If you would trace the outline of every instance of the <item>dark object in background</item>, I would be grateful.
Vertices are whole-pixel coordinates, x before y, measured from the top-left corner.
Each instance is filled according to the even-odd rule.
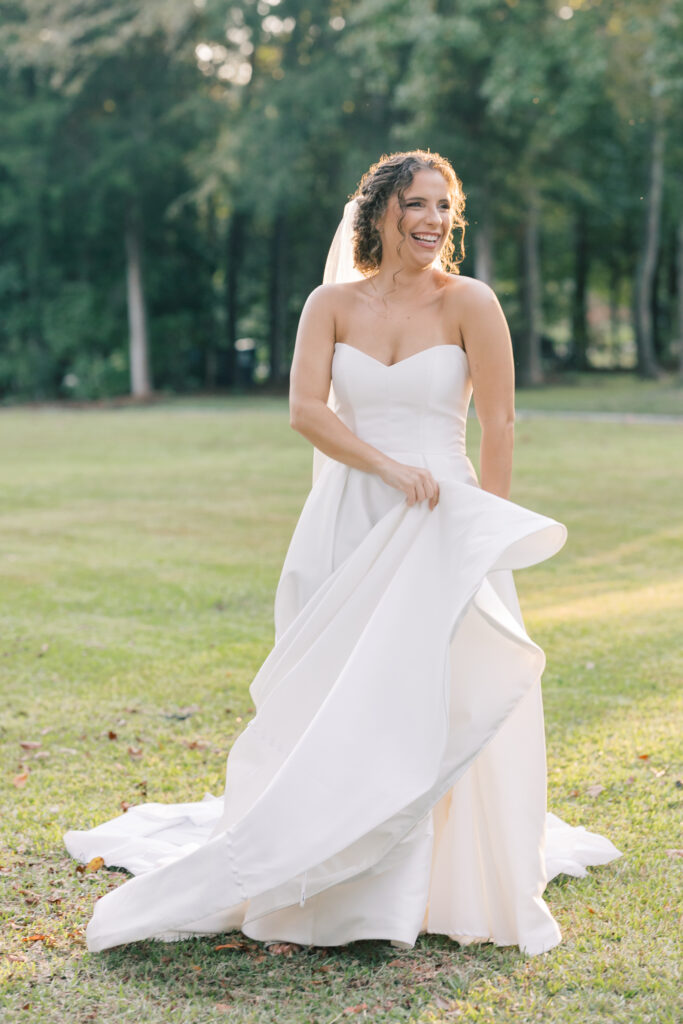
[[[235,344],[235,390],[240,391],[249,391],[253,386],[253,380],[256,358],[256,349],[254,339],[248,338],[239,338]]]

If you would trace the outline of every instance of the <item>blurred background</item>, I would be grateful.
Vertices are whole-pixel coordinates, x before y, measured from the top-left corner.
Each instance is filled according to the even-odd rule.
[[[683,9],[678,0],[147,0],[25,0],[0,3],[0,402],[285,391],[298,317],[306,295],[321,281],[325,256],[345,201],[368,166],[385,152],[420,147],[438,151],[451,160],[467,194],[464,274],[487,280],[498,293],[512,332],[520,387],[601,374],[679,381],[683,363]]]

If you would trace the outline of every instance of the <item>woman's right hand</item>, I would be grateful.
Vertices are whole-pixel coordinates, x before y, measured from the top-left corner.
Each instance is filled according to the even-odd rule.
[[[378,471],[380,478],[389,485],[403,492],[406,496],[406,503],[410,506],[427,499],[432,510],[439,501],[439,486],[429,469],[404,464],[388,458]]]

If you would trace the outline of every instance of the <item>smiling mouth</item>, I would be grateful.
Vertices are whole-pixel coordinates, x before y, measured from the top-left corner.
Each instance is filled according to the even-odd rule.
[[[410,236],[421,246],[428,249],[434,249],[441,238],[441,234],[431,233],[414,233]]]

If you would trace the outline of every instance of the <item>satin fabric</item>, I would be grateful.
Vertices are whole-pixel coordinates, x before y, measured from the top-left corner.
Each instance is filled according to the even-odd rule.
[[[66,833],[66,846],[82,862],[96,855],[136,875],[98,901],[85,935],[91,951],[150,937],[167,940],[239,929],[254,939],[336,945],[362,938],[386,939],[410,948],[422,931],[445,934],[461,943],[491,941],[537,955],[560,942],[560,930],[542,896],[548,880],[560,871],[578,875],[621,854],[607,838],[567,824],[546,810],[546,760],[541,685],[545,655],[525,631],[511,572],[553,556],[567,539],[564,524],[481,490],[465,449],[465,424],[472,391],[466,354],[457,345],[433,345],[390,367],[349,345],[337,344],[333,361],[331,402],[336,413],[357,435],[400,461],[429,468],[441,486],[439,504],[408,506],[402,494],[375,476],[326,458],[319,463],[285,559],[275,598],[275,644],[249,688],[257,712],[229,751],[224,796],[183,805],[145,804],[91,830]]]

